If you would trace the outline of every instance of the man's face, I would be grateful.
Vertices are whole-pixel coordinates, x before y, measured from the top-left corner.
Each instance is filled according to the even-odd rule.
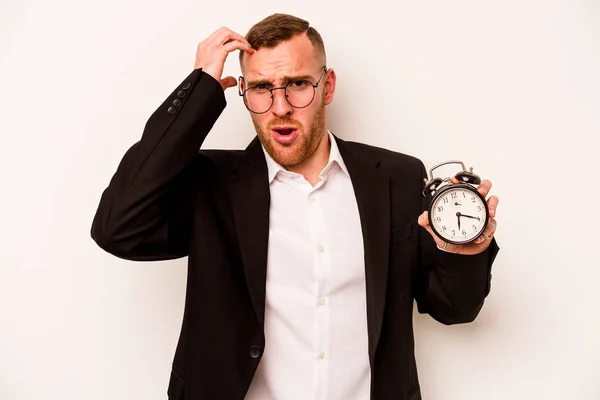
[[[306,108],[295,108],[285,98],[284,90],[273,90],[273,103],[270,109],[262,114],[251,113],[252,120],[259,138],[269,155],[277,162],[285,168],[295,167],[307,161],[322,143],[327,144],[325,106],[332,101],[335,84],[335,77],[330,70],[322,75],[324,66],[319,56],[315,55],[312,44],[306,35],[301,34],[272,48],[261,48],[251,55],[244,54],[244,78],[242,90],[262,85],[270,88],[286,86],[291,81],[294,86],[298,80],[307,80],[314,84],[321,78],[319,85],[315,90],[315,97]],[[312,91],[312,87],[308,86],[306,90]]]

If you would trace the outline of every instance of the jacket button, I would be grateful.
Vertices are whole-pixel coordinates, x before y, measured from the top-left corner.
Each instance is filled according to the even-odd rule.
[[[172,103],[173,105],[177,107],[181,105],[181,100],[177,99],[174,99]]]
[[[170,106],[167,111],[170,114],[175,114],[176,112],[176,108],[172,106]]]
[[[189,82],[187,82],[183,84],[182,89],[186,90],[190,88],[191,87],[191,83]]]
[[[261,351],[259,347],[255,345],[254,345],[252,346],[251,346],[249,351],[250,357],[252,357],[254,359],[258,358],[261,354]]]
[[[185,97],[186,93],[185,91],[181,90],[179,91],[178,91],[177,95],[180,99],[181,98]]]

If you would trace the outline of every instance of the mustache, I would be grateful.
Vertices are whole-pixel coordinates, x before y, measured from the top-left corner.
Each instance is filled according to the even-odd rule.
[[[298,121],[291,118],[276,118],[278,119],[274,119],[268,123],[267,128],[269,131],[272,127],[276,126],[285,125],[292,125],[298,128],[303,128],[303,124]]]

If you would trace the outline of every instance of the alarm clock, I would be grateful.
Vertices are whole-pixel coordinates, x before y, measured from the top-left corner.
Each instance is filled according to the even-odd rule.
[[[424,197],[431,196],[428,212],[430,225],[435,234],[444,241],[451,244],[460,245],[472,242],[478,238],[484,231],[489,221],[489,212],[486,199],[478,192],[476,186],[481,183],[480,177],[473,173],[473,168],[466,169],[463,162],[454,160],[440,163],[430,169],[430,179],[424,178],[425,186],[422,193]],[[460,164],[462,168],[455,176],[461,183],[453,184],[450,177],[443,178],[433,177],[433,170],[448,164]]]

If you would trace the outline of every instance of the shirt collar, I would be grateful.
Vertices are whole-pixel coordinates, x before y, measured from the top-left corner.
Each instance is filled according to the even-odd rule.
[[[347,168],[340,153],[336,140],[332,133],[328,129],[328,133],[330,145],[330,153],[328,163],[319,175],[322,176],[327,173],[336,163],[344,173],[349,176]],[[287,170],[274,160],[273,160],[264,147],[261,145],[265,156],[268,170],[268,174],[269,184],[273,182],[278,173],[285,175],[294,175],[295,173]]]

